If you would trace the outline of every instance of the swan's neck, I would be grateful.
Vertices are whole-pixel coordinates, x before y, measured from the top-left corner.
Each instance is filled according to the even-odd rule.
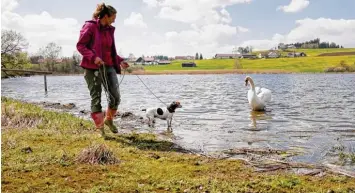
[[[249,79],[249,82],[253,91],[255,91],[255,87],[254,83],[252,79]]]

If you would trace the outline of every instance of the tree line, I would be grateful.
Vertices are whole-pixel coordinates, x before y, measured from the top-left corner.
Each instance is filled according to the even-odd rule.
[[[195,55],[195,60],[202,60],[203,58],[202,54],[200,53],[201,54],[197,53]]]
[[[29,55],[26,51],[29,45],[27,39],[20,33],[13,30],[1,30],[1,67],[9,69],[21,69],[38,70],[51,71],[57,73],[81,73],[84,71],[80,66],[80,62],[82,58],[80,54],[76,50],[71,57],[60,57],[62,51],[62,47],[54,42],[50,42],[45,46],[39,49],[36,54]],[[11,73],[7,72],[3,72],[5,76],[11,76]]]
[[[289,46],[293,46],[298,49],[302,48],[309,49],[316,49],[333,48],[345,48],[341,45],[337,44],[334,42],[327,42],[325,41],[321,42],[319,37],[315,39],[303,42],[299,42],[295,43],[287,44],[280,43],[278,47],[280,49],[285,49]]]

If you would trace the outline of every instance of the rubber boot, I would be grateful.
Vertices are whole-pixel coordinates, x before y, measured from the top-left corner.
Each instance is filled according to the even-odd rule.
[[[117,110],[112,109],[108,108],[106,112],[106,117],[104,123],[104,124],[108,126],[110,130],[114,133],[118,133],[118,128],[114,125],[113,120],[114,117],[117,111]]]
[[[105,138],[106,137],[104,129],[104,116],[105,116],[103,112],[94,112],[96,113],[91,113],[91,117],[94,121],[95,125],[98,130],[100,130],[101,134],[101,136]]]

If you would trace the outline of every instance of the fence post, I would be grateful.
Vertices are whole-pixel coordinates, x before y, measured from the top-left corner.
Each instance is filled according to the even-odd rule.
[[[45,93],[47,93],[47,81],[46,74],[44,74],[44,83],[45,89]]]

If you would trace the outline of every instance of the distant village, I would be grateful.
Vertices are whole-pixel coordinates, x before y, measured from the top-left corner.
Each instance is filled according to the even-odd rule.
[[[333,42],[321,42],[319,38],[309,41],[287,44],[283,43],[279,43],[277,46],[266,51],[257,51],[253,52],[252,47],[239,47],[237,50],[236,48],[231,51],[231,53],[216,53],[212,59],[238,59],[236,58],[245,59],[256,59],[279,58],[286,57],[290,58],[295,57],[305,57],[308,55],[304,52],[300,52],[296,49],[313,49],[336,48],[342,48],[344,47]],[[170,64],[174,60],[199,60],[203,59],[201,53],[194,56],[174,56],[176,57],[158,56],[144,57],[144,56],[136,58],[131,54],[126,60],[137,65],[163,65]],[[193,61],[190,63],[194,63]]]
[[[308,49],[331,48],[343,48],[343,46],[335,44],[333,41],[332,43],[326,42],[321,42],[319,38],[305,42],[288,44],[280,43],[276,46],[266,51],[253,51],[252,47],[241,47],[235,48],[229,53],[216,53],[213,57],[213,59],[265,59],[269,58],[298,57],[305,57],[308,55],[304,52],[300,52],[296,50],[301,49]],[[173,60],[179,60],[183,61],[188,65],[194,65],[194,60],[202,60],[203,58],[202,53],[196,53],[196,56],[191,55],[170,57],[162,55],[149,56],[145,56],[135,57],[132,53],[128,55],[130,56],[123,58],[128,62],[135,65],[166,65],[170,64]],[[46,62],[44,57],[39,56],[30,58],[33,64],[40,64]],[[71,58],[57,58],[54,63],[64,63]],[[78,55],[76,58],[81,57],[77,54]]]
[[[279,44],[279,46],[275,48],[271,49],[267,51],[256,52],[252,52],[252,49],[248,47],[244,48],[239,47],[238,51],[235,50],[230,53],[216,53],[213,58],[214,59],[258,59],[269,58],[292,57],[303,57],[308,56],[303,52],[289,51],[289,49],[296,49],[295,45],[289,45]],[[173,57],[161,56],[142,56],[137,58],[132,54],[127,58],[125,58],[126,61],[132,63],[136,65],[165,65],[169,64],[174,60],[189,60],[193,63],[194,60],[199,60],[203,59],[201,54],[196,53],[196,56],[186,55],[188,56],[177,56]],[[288,55],[281,55],[286,52]]]

